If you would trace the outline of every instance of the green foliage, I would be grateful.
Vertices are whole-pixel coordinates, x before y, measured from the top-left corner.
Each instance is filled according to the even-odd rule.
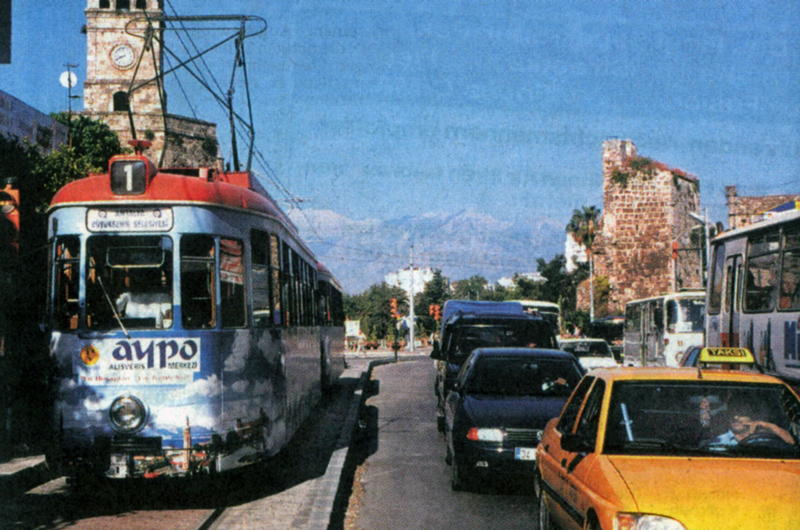
[[[595,238],[597,226],[601,213],[595,206],[585,206],[579,210],[575,209],[571,218],[566,227],[566,231],[572,235],[576,242],[586,248],[590,253]]]
[[[415,295],[415,315],[417,318],[417,330],[420,335],[427,335],[436,330],[437,325],[434,319],[429,313],[429,309],[431,305],[436,305],[443,306],[445,301],[449,298],[449,282],[447,278],[443,276],[441,270],[435,269],[433,273],[433,278],[425,284],[423,292]]]
[[[124,152],[116,133],[110,130],[106,123],[94,120],[82,115],[73,115],[70,126],[73,152],[72,156],[83,159],[83,163],[91,168],[92,173],[106,172],[108,166],[108,162],[111,157]],[[70,122],[68,114],[62,112],[51,116],[55,120],[66,125]]]
[[[486,289],[488,282],[483,276],[478,275],[474,275],[468,279],[457,281],[453,298],[463,300],[487,300]]]
[[[408,305],[405,292],[398,287],[389,285],[384,282],[372,286],[365,292],[359,295],[345,295],[344,300],[345,315],[348,320],[359,320],[362,332],[371,339],[384,339],[393,337],[395,322],[391,317],[389,311],[389,300],[395,297],[398,301],[398,310],[400,314],[408,315]]]

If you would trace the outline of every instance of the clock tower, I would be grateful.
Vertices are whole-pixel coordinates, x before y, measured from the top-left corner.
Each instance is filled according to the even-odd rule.
[[[130,124],[129,110],[134,123],[137,139],[146,139],[153,143],[147,154],[161,166],[218,166],[217,154],[216,126],[209,122],[167,114],[166,95],[155,79],[163,60],[163,23],[157,20],[163,16],[163,0],[87,0],[86,16],[87,54],[87,76],[84,85],[84,114],[94,119],[106,122],[118,135],[123,146],[133,137]],[[133,83],[135,90],[128,95]],[[154,80],[142,86],[147,80]]]

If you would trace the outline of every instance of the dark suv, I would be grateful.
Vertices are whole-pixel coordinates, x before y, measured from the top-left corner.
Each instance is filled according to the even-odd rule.
[[[431,358],[437,361],[437,373],[435,385],[435,392],[437,399],[437,425],[440,430],[444,431],[444,406],[447,392],[451,390],[461,367],[466,359],[473,350],[484,347],[524,347],[546,349],[558,349],[556,338],[549,323],[540,316],[526,313],[521,304],[514,302],[477,302],[450,300],[445,303],[442,327],[440,333],[440,341],[435,341]]]

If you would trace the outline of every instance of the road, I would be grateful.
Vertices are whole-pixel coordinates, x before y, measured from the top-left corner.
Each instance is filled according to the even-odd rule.
[[[527,481],[487,484],[473,492],[453,492],[450,487],[450,467],[446,465],[444,436],[437,431],[433,387],[435,373],[432,361],[427,356],[373,367],[371,380],[366,389],[367,399],[362,415],[363,429],[359,437],[360,463],[357,469],[345,525],[346,530],[439,529],[512,529],[537,528],[537,502]]]

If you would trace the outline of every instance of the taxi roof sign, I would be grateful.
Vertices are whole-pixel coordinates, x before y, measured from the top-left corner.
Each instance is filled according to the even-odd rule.
[[[699,353],[698,363],[723,364],[757,364],[753,355],[747,348],[703,348]]]

